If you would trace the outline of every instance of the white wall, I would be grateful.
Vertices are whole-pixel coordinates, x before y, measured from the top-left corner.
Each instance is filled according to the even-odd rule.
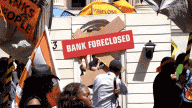
[[[135,47],[134,49],[128,49],[122,56],[121,60],[126,69],[124,76],[127,82],[129,94],[126,96],[121,96],[120,101],[122,108],[153,108],[153,93],[152,86],[154,79],[157,74],[156,69],[160,64],[161,59],[166,56],[171,56],[171,30],[170,21],[164,16],[153,14],[110,14],[112,15],[89,16],[77,17],[79,16],[59,18],[54,17],[51,32],[50,34],[52,42],[57,40],[58,46],[54,51],[56,60],[58,65],[58,67],[63,85],[59,86],[62,88],[65,87],[68,83],[73,82],[80,82],[80,75],[79,62],[75,59],[71,59],[65,60],[63,56],[62,48],[61,43],[62,40],[71,39],[71,34],[73,34],[76,30],[89,21],[96,19],[108,19],[106,20],[111,21],[118,16],[125,22],[126,26],[125,30],[133,30],[133,35]],[[146,59],[145,54],[145,50],[143,50],[144,44],[151,40],[156,44],[153,60]]]
[[[177,26],[176,26],[174,22],[171,22],[171,26],[172,24],[171,29],[172,35],[171,36],[172,40],[176,43],[178,47],[178,51],[176,53],[175,60],[176,58],[179,54],[184,52],[185,54],[186,50],[188,41],[189,33],[183,33],[181,29]],[[192,59],[192,52],[190,55],[190,59]]]
[[[171,37],[170,20],[168,20],[165,16],[153,14],[126,14],[126,25],[127,25],[126,29],[134,30],[133,31],[135,47],[134,49],[128,49],[126,53],[127,58],[126,60],[127,80],[129,93],[127,97],[128,97],[128,101],[127,102],[128,108],[153,108],[153,84],[154,79],[158,73],[157,74],[156,69],[160,64],[161,59],[166,56],[171,56],[171,49],[170,45]],[[150,40],[156,44],[155,51],[152,59],[150,60],[145,57],[145,50],[144,48],[145,44]]]

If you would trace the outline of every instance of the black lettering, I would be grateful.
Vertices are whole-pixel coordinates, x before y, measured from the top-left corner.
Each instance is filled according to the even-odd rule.
[[[14,6],[16,6],[18,1],[19,0],[14,0],[13,5]]]
[[[25,7],[26,3],[23,3],[23,7],[21,9],[22,11]]]
[[[7,19],[9,20],[13,20],[15,17],[15,13],[13,12],[9,12],[7,15]],[[11,14],[12,14],[12,15],[11,16]]]
[[[36,4],[37,2],[37,0],[29,0],[32,2]]]
[[[26,6],[25,7],[25,13],[27,13],[27,8],[31,7],[28,5]]]
[[[25,30],[27,34],[29,33],[28,30],[30,31],[30,28],[32,26],[28,24]],[[30,27],[29,28],[29,26],[30,26]]]
[[[17,15],[14,21],[14,22],[19,21],[21,21],[21,17]]]
[[[25,4],[27,3],[23,3],[23,8],[22,6],[21,10],[25,9],[25,12],[22,14],[20,15],[26,18],[27,20],[27,8],[31,7],[28,5]]]
[[[27,14],[25,13],[19,15],[23,16],[25,19],[29,19],[27,17]]]
[[[21,28],[24,29],[24,26],[23,26],[25,22],[25,19],[23,19],[23,21],[21,25]]]
[[[55,45],[51,48],[56,49],[57,47],[57,41],[55,41],[51,42]]]
[[[17,8],[20,8],[22,3],[21,1],[15,0]],[[17,2],[16,3],[16,1],[17,1]]]
[[[30,12],[29,17],[33,17],[33,13],[36,12],[32,9],[30,9]]]
[[[4,8],[3,7],[2,11],[5,16],[6,16],[7,12],[8,9]]]
[[[10,0],[9,2],[11,5],[12,1],[12,0]]]

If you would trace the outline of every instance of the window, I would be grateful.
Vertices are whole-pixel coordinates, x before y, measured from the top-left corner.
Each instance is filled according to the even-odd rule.
[[[72,0],[72,7],[85,7],[86,5],[86,0]]]

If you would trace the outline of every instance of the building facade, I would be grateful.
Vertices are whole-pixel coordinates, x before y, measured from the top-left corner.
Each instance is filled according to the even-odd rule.
[[[93,1],[101,1],[105,2],[112,3],[116,1],[119,1],[117,0],[54,0],[54,5],[64,7],[65,9],[74,10],[80,10],[81,9]],[[130,4],[134,6],[135,4],[140,3],[140,0],[127,0]]]

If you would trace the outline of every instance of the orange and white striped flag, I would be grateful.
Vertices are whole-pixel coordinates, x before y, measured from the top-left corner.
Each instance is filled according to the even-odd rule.
[[[48,64],[51,68],[53,74],[57,76],[53,62],[52,56],[50,52],[50,48],[47,37],[48,33],[47,28],[46,32],[43,33],[37,44],[28,61],[22,74],[16,89],[15,99],[13,103],[12,104],[12,108],[18,108],[18,106],[20,102],[23,86],[24,88],[24,82],[26,79],[31,73],[31,68],[33,65],[42,64]],[[52,92],[47,95],[48,100],[52,107],[56,106],[57,104],[57,100],[60,93],[59,84],[57,81],[57,85],[54,86]]]

